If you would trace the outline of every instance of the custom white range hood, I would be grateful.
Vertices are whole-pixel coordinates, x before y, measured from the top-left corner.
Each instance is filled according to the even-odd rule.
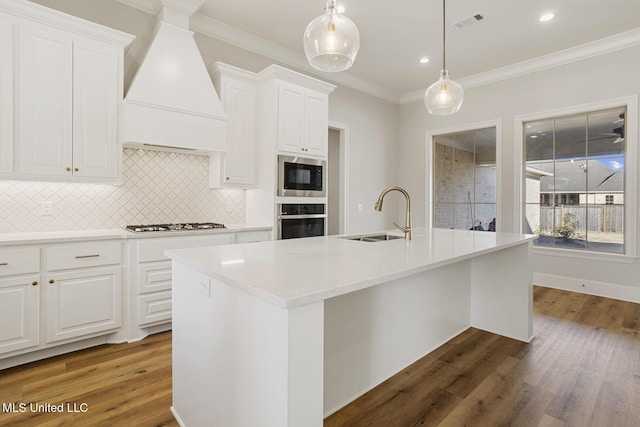
[[[171,150],[178,149],[202,153],[226,150],[226,116],[193,36],[193,32],[189,30],[189,17],[203,4],[205,0],[162,0],[157,17],[156,33],[124,99],[122,140],[126,146],[142,148]]]

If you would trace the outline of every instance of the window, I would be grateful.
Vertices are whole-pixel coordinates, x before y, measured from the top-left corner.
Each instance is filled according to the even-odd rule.
[[[434,136],[433,140],[432,161],[434,174],[432,227],[441,228],[496,231],[496,128],[492,127]]]
[[[523,122],[523,143],[526,170],[525,187],[526,232],[539,235],[533,245],[540,246],[615,253],[625,253],[625,186],[626,142],[625,122],[626,108],[621,107],[548,119]]]

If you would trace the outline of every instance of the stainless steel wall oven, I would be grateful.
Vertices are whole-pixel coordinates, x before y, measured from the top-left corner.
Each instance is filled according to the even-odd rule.
[[[327,219],[325,204],[278,204],[278,216],[277,239],[287,239],[308,237],[321,236],[326,235]]]

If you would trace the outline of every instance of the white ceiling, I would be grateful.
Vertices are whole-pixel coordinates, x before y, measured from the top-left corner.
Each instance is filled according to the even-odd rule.
[[[447,66],[453,79],[461,80],[496,69],[552,54],[626,32],[623,43],[608,43],[606,49],[640,43],[640,0],[447,0]],[[332,79],[398,101],[410,92],[422,90],[438,78],[442,60],[442,0],[398,0],[392,1],[338,0],[346,9],[345,15],[354,21],[360,31],[361,47],[353,67],[339,75],[324,75],[326,79]],[[207,0],[191,20],[193,28],[297,67],[307,67],[302,46],[302,36],[307,24],[324,10],[325,0]],[[486,20],[461,29],[456,28],[452,23],[476,14],[483,14]],[[540,14],[550,11],[556,14],[555,20],[544,23],[538,21]],[[153,2],[158,0],[118,0],[126,3]],[[420,56],[427,56],[432,60],[427,64],[418,64]]]

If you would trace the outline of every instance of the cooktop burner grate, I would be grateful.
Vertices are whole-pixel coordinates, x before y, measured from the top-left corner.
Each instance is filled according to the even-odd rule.
[[[126,230],[134,232],[145,232],[168,231],[179,231],[204,230],[222,228],[226,228],[224,224],[209,222],[204,223],[186,223],[164,224],[131,225],[126,225]]]

